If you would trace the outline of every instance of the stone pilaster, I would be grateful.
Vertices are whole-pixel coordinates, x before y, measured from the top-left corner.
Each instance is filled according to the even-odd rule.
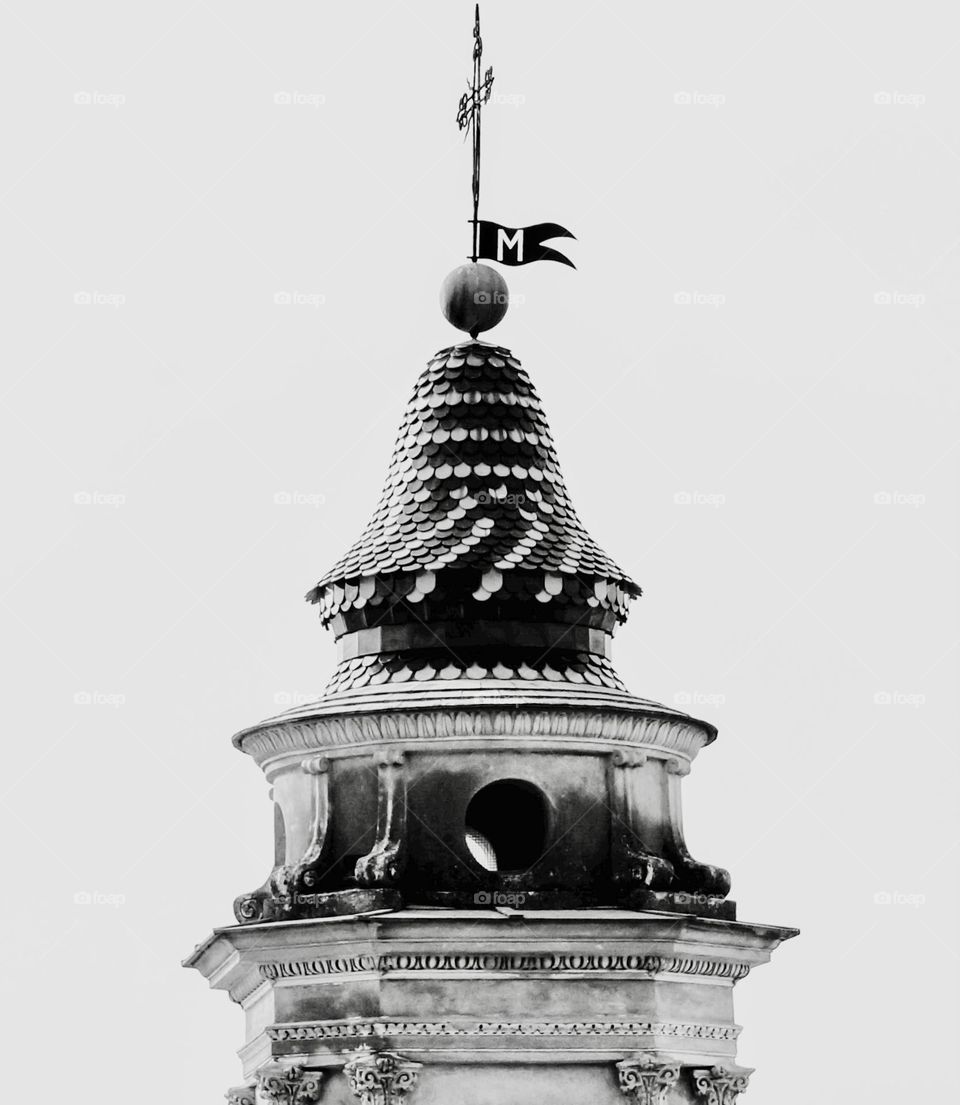
[[[677,1083],[680,1073],[680,1063],[653,1052],[630,1057],[616,1064],[618,1072],[620,1088],[637,1105],[666,1105],[668,1091]]]
[[[316,1105],[320,1095],[321,1080],[323,1076],[320,1071],[306,1069],[299,1065],[282,1066],[278,1064],[262,1068],[258,1073],[257,1090],[258,1100],[266,1105]]]
[[[406,1097],[414,1090],[421,1065],[390,1052],[383,1051],[375,1052],[365,1047],[358,1050],[344,1066],[344,1072],[348,1077],[352,1091],[363,1105],[403,1105]]]
[[[695,1091],[704,1101],[704,1105],[736,1105],[738,1096],[747,1089],[752,1069],[729,1065],[721,1066],[717,1065],[707,1069],[694,1068],[692,1072]]]

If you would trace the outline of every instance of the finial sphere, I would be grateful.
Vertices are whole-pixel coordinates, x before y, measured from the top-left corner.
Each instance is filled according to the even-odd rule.
[[[451,324],[475,337],[480,332],[490,330],[500,322],[506,313],[509,299],[507,285],[500,273],[488,266],[472,262],[460,266],[446,277],[441,288],[440,300],[444,315]]]

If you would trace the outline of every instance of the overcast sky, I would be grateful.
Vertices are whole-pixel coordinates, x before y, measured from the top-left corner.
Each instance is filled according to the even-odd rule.
[[[687,836],[696,857],[731,868],[741,919],[800,926],[804,933],[736,988],[741,1062],[756,1067],[751,1105],[929,1100],[943,1092],[956,956],[956,488],[960,154],[956,14],[944,3],[580,3],[485,0],[484,53],[497,78],[484,123],[482,216],[513,226],[557,220],[577,236],[564,247],[578,267],[538,264],[505,272],[517,301],[492,337],[521,357],[543,399],[573,500],[592,535],[646,591],[616,639],[615,664],[632,691],[703,715],[721,731],[684,783]],[[0,409],[6,531],[3,560],[9,717],[2,822],[9,853],[3,955],[17,1057],[4,1071],[12,1100],[48,1087],[52,1054],[80,1093],[118,1102],[216,1101],[239,1077],[242,1013],[177,964],[267,872],[272,854],[268,790],[256,766],[229,746],[231,733],[323,689],[335,649],[302,596],[356,537],[375,506],[407,394],[428,356],[459,338],[438,311],[439,283],[469,250],[469,155],[453,120],[470,68],[472,2],[30,4],[9,0],[0,11],[5,154],[0,182],[5,388]]]

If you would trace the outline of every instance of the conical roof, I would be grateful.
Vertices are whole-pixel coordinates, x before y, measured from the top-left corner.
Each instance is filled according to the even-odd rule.
[[[526,372],[509,350],[475,340],[439,351],[418,379],[402,422],[380,502],[360,538],[306,596],[319,605],[322,620],[341,640],[341,658],[364,657],[364,669],[383,662],[384,656],[423,659],[427,653],[438,654],[447,669],[455,652],[461,673],[482,659],[485,672],[498,666],[516,677],[519,648],[528,667],[532,659],[568,659],[571,652],[607,656],[607,639],[641,590],[598,546],[583,527],[568,496],[542,406]]]

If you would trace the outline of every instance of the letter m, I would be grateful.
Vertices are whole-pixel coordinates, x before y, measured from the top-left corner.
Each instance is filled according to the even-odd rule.
[[[517,264],[523,264],[524,238],[524,228],[515,230],[512,237],[508,234],[508,230],[498,226],[497,235],[497,261],[504,262],[504,251],[515,250],[515,260]]]

